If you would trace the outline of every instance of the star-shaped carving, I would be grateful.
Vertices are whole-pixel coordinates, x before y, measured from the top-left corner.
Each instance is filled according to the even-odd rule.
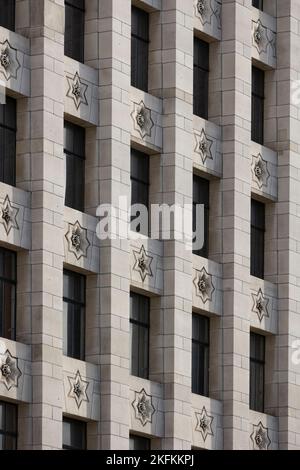
[[[68,231],[65,236],[68,242],[68,247],[69,251],[75,255],[78,261],[82,257],[87,257],[87,253],[89,246],[90,248],[90,243],[87,237],[87,229],[83,228],[77,220],[74,224],[68,223]]]
[[[10,44],[8,40],[5,40],[2,44],[0,41],[0,71],[4,76],[7,81],[11,78],[16,79],[18,71],[21,66],[18,59],[17,54],[17,49],[13,48]]]
[[[10,232],[12,228],[14,228],[18,230],[19,228],[17,221],[17,216],[19,212],[19,209],[12,205],[10,201],[8,194],[0,208],[1,214],[0,219],[0,223],[4,226],[7,236]]]
[[[193,282],[196,288],[196,295],[201,298],[201,299],[204,304],[208,301],[212,301],[212,297],[215,290],[215,288],[212,281],[212,275],[208,273],[207,272],[205,268],[203,267],[201,271],[196,270],[196,276]]]
[[[250,437],[253,443],[253,448],[257,450],[268,450],[269,447],[271,443],[271,441],[268,434],[268,428],[264,427],[260,421],[257,425],[253,425],[253,431]]]
[[[152,417],[155,412],[155,409],[152,403],[152,396],[147,394],[144,388],[139,392],[135,392],[135,400],[131,403],[135,411],[135,418],[140,421],[144,427],[148,422],[152,424]]]
[[[151,133],[153,126],[154,128],[154,123],[151,116],[151,109],[146,107],[143,101],[139,103],[134,103],[134,108],[131,114],[133,121],[135,130],[138,131],[143,140],[145,136],[151,137]]]
[[[207,14],[211,11],[210,10],[209,0],[195,0],[194,2],[194,6],[195,14],[201,21],[203,25],[206,23],[210,23],[210,17],[212,16]]]
[[[78,370],[75,376],[76,377],[68,377],[70,388],[68,396],[75,399],[78,409],[79,409],[83,401],[84,402],[89,402],[87,391],[89,384],[90,383],[84,380],[83,380],[79,371]]]
[[[267,35],[267,28],[261,23],[260,19],[256,22],[252,21],[253,31],[253,44],[259,53],[260,54],[267,51],[267,47],[269,42]]]
[[[264,316],[269,317],[268,307],[269,301],[269,299],[265,297],[261,289],[259,289],[259,290],[256,294],[252,294],[253,304],[252,311],[257,314],[260,321],[261,322]]]
[[[203,128],[200,134],[196,133],[195,132],[196,145],[195,152],[199,154],[202,160],[203,164],[205,163],[207,159],[209,159],[213,160],[213,155],[212,157],[211,149],[213,144],[213,140],[209,139],[206,134],[204,129]]]
[[[253,180],[261,190],[262,187],[267,187],[269,178],[270,178],[270,174],[268,170],[268,166],[267,162],[263,159],[261,154],[259,153],[257,156],[253,155],[252,158],[252,162],[251,166],[253,178]]]
[[[143,244],[140,250],[141,251],[137,251],[133,250],[134,257],[135,259],[135,263],[133,269],[135,271],[139,272],[140,276],[141,276],[142,282],[144,282],[147,276],[152,277],[153,277],[151,266],[153,259],[153,257],[149,256],[145,250]]]
[[[196,431],[199,431],[202,435],[203,440],[205,441],[208,435],[214,436],[213,435],[212,424],[214,417],[209,415],[208,414],[206,409],[205,406],[202,409],[201,413],[195,413],[196,415],[197,420]]]
[[[74,76],[71,76],[67,75],[67,79],[69,88],[67,92],[67,97],[71,98],[74,102],[77,110],[78,110],[81,104],[88,105],[86,94],[88,87],[86,83],[82,81],[77,71]]]
[[[4,382],[5,385],[8,391],[13,387],[18,387],[18,382],[19,378],[22,374],[18,366],[18,359],[12,356],[9,350],[6,350],[5,354],[1,357],[0,368],[0,381]]]

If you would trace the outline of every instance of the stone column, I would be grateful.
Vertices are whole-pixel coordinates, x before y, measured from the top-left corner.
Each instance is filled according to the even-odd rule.
[[[177,204],[181,206],[192,203],[192,158],[193,144],[192,125],[193,41],[193,4],[184,0],[172,0],[162,3],[162,93],[164,113],[163,118],[163,153],[161,157],[162,173],[163,203],[170,205]],[[171,449],[190,449],[191,440],[191,343],[192,321],[192,251],[186,248],[184,240],[164,241],[164,294],[162,302],[164,354],[163,375],[165,402],[165,437],[162,448]],[[172,230],[173,239],[176,231]]]
[[[249,21],[252,2],[249,0],[244,2],[234,1],[223,2],[222,43],[222,77],[223,99],[222,105],[223,143],[223,178],[222,182],[223,198],[223,287],[224,291],[223,302],[223,375],[224,449],[247,449],[249,445],[248,418],[249,402],[249,345],[250,323],[249,311],[251,312],[249,287],[250,277],[250,211],[251,197],[250,178],[251,174],[250,151],[251,127],[251,21]]]

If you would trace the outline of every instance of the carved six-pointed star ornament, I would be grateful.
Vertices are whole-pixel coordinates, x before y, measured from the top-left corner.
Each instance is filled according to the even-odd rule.
[[[86,94],[88,87],[86,83],[82,81],[77,71],[74,76],[67,75],[67,79],[69,88],[67,93],[67,97],[72,98],[74,102],[77,110],[78,110],[81,104],[88,105]]]
[[[1,357],[0,364],[0,381],[4,382],[5,385],[8,391],[13,387],[18,387],[18,382],[19,378],[22,374],[18,366],[18,359],[12,356],[8,349]]]
[[[78,409],[79,409],[83,401],[84,402],[89,402],[87,391],[89,384],[90,383],[84,380],[83,380],[79,371],[78,370],[75,376],[76,377],[68,377],[70,388],[68,396],[75,399]]]
[[[153,126],[154,128],[154,123],[151,116],[151,109],[146,107],[143,101],[139,103],[134,103],[134,108],[131,114],[133,121],[135,130],[138,131],[143,140],[145,136],[151,137],[151,133]]]
[[[203,267],[200,271],[196,270],[196,276],[193,282],[196,288],[196,295],[201,298],[204,304],[208,301],[212,301],[212,297],[215,290],[215,288],[212,281],[212,275],[208,273],[207,272],[205,268]]]
[[[142,246],[140,250],[140,251],[133,250],[134,257],[135,259],[135,263],[133,269],[134,271],[139,272],[140,276],[141,276],[142,282],[144,282],[147,276],[152,277],[153,277],[151,266],[153,259],[153,257],[149,256],[145,250],[144,246]]]
[[[260,189],[263,187],[267,187],[269,178],[270,178],[270,174],[268,170],[268,166],[267,162],[263,159],[261,154],[259,153],[257,156],[253,155],[252,158],[252,164],[251,164],[253,179],[257,185]]]
[[[253,425],[253,431],[250,437],[253,443],[253,448],[256,450],[267,450],[271,443],[268,432],[268,428],[264,427],[260,421],[257,425]]]
[[[90,248],[90,243],[87,237],[87,231],[85,228],[81,227],[80,223],[76,220],[75,224],[68,223],[68,231],[65,236],[67,240],[68,244],[68,248],[70,252],[74,254],[78,261],[82,257],[87,257],[87,253],[89,246]]]
[[[257,314],[260,322],[262,321],[263,317],[269,317],[268,306],[269,303],[269,299],[265,297],[261,289],[259,289],[259,290],[256,294],[252,294],[253,304],[252,311]]]
[[[197,420],[196,431],[199,431],[202,435],[204,441],[205,441],[208,435],[214,436],[213,435],[212,424],[214,417],[209,415],[208,414],[205,406],[200,413],[195,412]]]
[[[10,44],[8,40],[3,41],[5,42],[0,42],[0,71],[4,76],[7,81],[11,78],[16,79],[18,71],[21,66],[18,59],[17,54],[17,49],[13,48]]]
[[[19,210],[19,209],[15,207],[11,204],[8,194],[0,208],[0,223],[4,226],[7,236],[10,232],[12,228],[14,228],[18,230],[19,228],[17,221],[17,217]]]
[[[131,403],[135,411],[135,418],[140,421],[144,427],[148,422],[152,424],[152,417],[155,412],[155,409],[152,403],[152,396],[146,393],[145,389],[143,389],[139,392],[135,392],[135,400]]]
[[[267,35],[267,28],[262,24],[260,20],[256,21],[258,22],[253,22],[253,44],[259,53],[260,54],[267,51],[267,47],[269,43],[269,41]]]
[[[213,143],[213,141],[207,137],[207,136],[204,129],[203,128],[200,134],[195,134],[196,141],[196,145],[195,152],[199,154],[202,160],[203,164],[205,163],[207,159],[209,159],[213,160],[211,150]]]

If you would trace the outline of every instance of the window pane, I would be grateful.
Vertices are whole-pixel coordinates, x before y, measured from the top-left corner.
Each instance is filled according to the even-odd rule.
[[[81,127],[65,121],[64,128],[65,151],[66,165],[66,185],[65,206],[84,212],[85,180],[85,130]]]
[[[196,205],[204,205],[204,244],[202,250],[193,250],[193,254],[207,258],[209,251],[209,181],[202,178],[194,174],[193,181],[193,231],[196,232]]]
[[[264,412],[264,379],[265,357],[265,337],[259,334],[251,333],[250,336],[250,408],[256,411],[260,412]]]
[[[64,288],[63,292],[64,298],[63,323],[63,346],[64,354],[77,359],[84,360],[85,352],[85,277],[76,273],[65,270],[64,273]]]
[[[264,243],[265,235],[265,205],[253,199],[251,202],[251,275],[260,278],[264,279],[264,259],[265,241]]]
[[[208,396],[209,392],[209,318],[197,314],[193,314],[192,323],[192,392],[201,395]]]
[[[148,66],[149,44],[149,18],[148,13],[136,7],[132,7],[132,27],[131,50],[131,85],[148,93]]]
[[[15,450],[17,447],[17,406],[15,405],[3,402],[0,402],[0,449],[5,450]]]
[[[130,435],[130,444],[129,449],[132,450],[138,451],[149,450],[151,449],[151,440],[147,438],[142,437],[133,435]]]
[[[15,185],[16,152],[16,101],[9,97],[6,97],[6,104],[0,105],[0,181],[13,186]]]
[[[263,0],[252,0],[252,5],[257,8],[261,10],[263,10]]]
[[[209,45],[205,42],[194,36],[194,110],[194,114],[204,119],[208,119],[208,94],[209,84],[208,80],[209,76]]]
[[[85,27],[84,24],[85,20],[84,7],[84,1],[79,1],[69,0],[65,2],[65,55],[70,57],[80,62],[84,62],[84,31]]]
[[[12,31],[16,30],[15,29],[15,0],[0,0],[0,26],[1,26]]]
[[[256,67],[252,67],[252,132],[252,141],[256,142],[263,145],[264,141],[264,86],[265,88],[264,79],[264,72]]]
[[[79,421],[64,418],[63,423],[63,448],[73,450],[86,450],[86,423]]]
[[[5,338],[15,340],[15,322],[16,300],[16,253],[0,248],[0,336]]]
[[[150,304],[148,298],[131,292],[130,299],[130,322],[131,344],[131,374],[143,378],[148,379],[149,373],[149,316]]]

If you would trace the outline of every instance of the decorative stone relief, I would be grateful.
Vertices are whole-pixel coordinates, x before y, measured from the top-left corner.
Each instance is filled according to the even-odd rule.
[[[268,428],[264,427],[260,421],[257,425],[253,425],[253,431],[250,437],[253,443],[253,448],[256,450],[268,450],[269,447],[271,443],[268,432]]]
[[[252,158],[252,164],[251,164],[253,180],[261,190],[262,187],[267,187],[269,178],[270,178],[270,174],[268,170],[268,163],[263,159],[261,154],[259,153],[257,156],[253,155]]]
[[[11,78],[16,79],[18,71],[21,67],[17,55],[17,49],[13,48],[10,44],[8,40],[5,40],[2,44],[0,41],[0,71],[4,76],[7,81]]]
[[[253,37],[253,45],[257,50],[259,54],[267,52],[268,47],[271,47],[273,57],[276,57],[276,36],[274,32],[270,30],[261,23],[260,19],[256,22],[252,21]]]
[[[196,271],[196,276],[193,282],[196,288],[196,295],[201,298],[204,304],[208,301],[212,301],[212,297],[215,290],[215,288],[212,281],[212,275],[208,273],[207,272],[205,268],[203,267],[201,271]]]
[[[68,396],[71,398],[75,399],[78,410],[83,402],[89,402],[87,391],[89,384],[90,383],[86,381],[81,378],[81,374],[78,370],[75,376],[76,377],[68,377],[70,388]]]
[[[0,223],[4,226],[7,236],[10,232],[12,228],[19,230],[19,227],[17,221],[17,216],[19,212],[19,209],[13,206],[10,201],[8,194],[0,208],[1,212],[1,214]]]
[[[146,107],[142,100],[139,104],[134,103],[134,108],[131,114],[133,121],[135,130],[138,131],[143,140],[147,136],[151,137],[152,128],[154,127],[154,123],[151,116],[151,109]]]
[[[252,311],[257,314],[260,322],[262,321],[263,317],[269,317],[268,307],[269,301],[269,299],[264,296],[262,291],[260,288],[257,294],[252,294],[253,304]]]
[[[71,98],[74,102],[77,110],[78,110],[81,104],[88,105],[86,94],[88,87],[88,85],[80,79],[78,72],[76,72],[74,76],[71,76],[67,75],[67,79],[69,88],[67,92],[67,97]]]
[[[200,134],[196,133],[195,134],[196,143],[195,152],[199,154],[201,158],[203,164],[205,164],[206,160],[209,159],[213,160],[213,157],[211,152],[211,148],[213,144],[213,140],[209,139],[206,134],[204,129],[203,128]]]
[[[152,417],[156,410],[155,409],[152,403],[152,396],[147,394],[143,388],[140,392],[135,392],[135,400],[131,403],[135,411],[135,418],[140,421],[144,427],[148,422],[152,424]]]
[[[200,432],[204,441],[205,441],[208,435],[214,436],[213,435],[212,424],[214,417],[209,415],[208,414],[205,406],[200,413],[195,412],[197,420],[196,431]]]
[[[135,259],[135,263],[133,269],[134,271],[139,272],[139,273],[141,277],[143,283],[148,275],[148,277],[153,277],[153,273],[151,268],[152,260],[153,262],[153,257],[149,256],[145,250],[144,246],[142,246],[140,250],[141,251],[137,251],[133,250],[134,257]]]
[[[221,4],[215,0],[194,0],[194,8],[196,17],[200,19],[202,25],[211,24],[213,15],[217,20],[218,28],[221,29]]]
[[[68,224],[69,229],[65,236],[68,242],[68,246],[69,252],[73,253],[76,257],[78,261],[83,257],[87,258],[87,253],[89,246],[90,248],[90,243],[87,237],[87,230],[81,226],[78,221],[73,224]]]
[[[19,378],[22,374],[18,366],[18,359],[12,356],[8,349],[1,358],[0,366],[0,370],[1,374],[0,381],[4,382],[5,385],[8,391],[13,387],[18,387],[18,382]]]

